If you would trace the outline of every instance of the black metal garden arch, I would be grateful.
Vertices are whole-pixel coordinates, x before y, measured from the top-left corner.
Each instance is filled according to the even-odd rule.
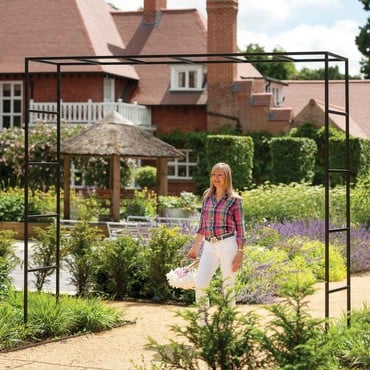
[[[59,302],[60,274],[60,190],[62,165],[60,151],[61,138],[60,134],[61,116],[61,90],[62,68],[68,66],[115,65],[161,65],[186,64],[243,63],[259,62],[263,63],[286,62],[319,62],[323,63],[325,74],[324,88],[325,92],[325,159],[325,298],[325,318],[329,318],[329,294],[343,290],[347,290],[347,324],[350,326],[351,299],[350,258],[351,260],[350,235],[350,156],[349,133],[349,66],[348,59],[339,55],[326,51],[309,52],[242,53],[188,54],[95,56],[25,57],[25,146],[24,153],[25,165],[24,169],[25,177],[24,198],[25,202],[24,227],[24,321],[28,321],[28,274],[33,271],[54,268],[56,272],[56,298]],[[53,217],[56,221],[56,237],[57,243],[56,262],[55,266],[41,266],[30,270],[28,265],[29,251],[28,243],[29,223],[32,219],[43,217],[48,218]],[[57,128],[57,153],[55,162],[39,161],[31,161],[29,157],[29,126],[30,113],[45,113],[56,116]],[[56,173],[56,210],[55,214],[38,215],[30,214],[28,197],[29,185],[29,174],[34,165],[48,166],[53,167]],[[47,64],[55,68],[56,82],[56,111],[50,111],[30,110],[29,105],[29,95],[32,72],[31,63],[38,63]],[[346,284],[340,288],[330,289],[329,280],[329,249],[330,233],[346,232],[346,260],[347,271]],[[329,114],[345,116],[345,131],[346,139],[345,152],[346,162],[344,168],[331,168],[329,158]],[[340,174],[344,177],[346,186],[346,225],[341,228],[330,228],[330,178],[331,174]],[[330,109],[329,92],[330,92],[329,67],[332,62],[344,63],[345,74],[344,83],[344,100],[345,107],[344,111]]]

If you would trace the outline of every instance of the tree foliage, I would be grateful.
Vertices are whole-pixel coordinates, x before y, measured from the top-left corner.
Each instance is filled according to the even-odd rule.
[[[361,71],[366,79],[370,78],[370,17],[367,17],[367,23],[362,27],[360,27],[360,31],[355,40],[357,46],[359,51],[361,52],[364,57],[360,62],[361,66]],[[370,0],[360,0],[364,7],[364,11],[370,11]]]
[[[266,49],[258,44],[249,44],[246,49],[246,53],[250,53],[247,58],[252,64],[263,76],[273,78],[280,80],[325,80],[325,68],[311,69],[305,67],[298,71],[294,62],[278,61],[281,57],[280,53],[284,53],[284,50],[280,48],[274,48],[272,53],[279,53],[276,55],[264,55]],[[328,80],[341,80],[345,78],[345,75],[340,72],[338,66],[328,66]],[[360,79],[360,76],[349,76],[350,79]],[[369,37],[369,31],[367,31],[367,37]]]
[[[278,62],[279,58],[279,55],[261,55],[261,53],[265,53],[265,48],[257,44],[249,44],[246,49],[246,53],[250,53],[252,54],[245,57],[252,62],[252,64],[263,76],[283,80],[291,79],[292,77],[296,75],[297,71],[294,62],[284,61]],[[285,51],[281,48],[277,47],[273,49],[273,53],[281,53]],[[254,63],[253,60],[257,60]]]

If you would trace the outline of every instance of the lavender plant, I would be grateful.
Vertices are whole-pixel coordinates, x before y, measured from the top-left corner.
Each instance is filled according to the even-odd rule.
[[[293,237],[299,236],[308,238],[311,240],[324,240],[325,232],[325,225],[324,220],[314,219],[310,219],[306,221],[302,220],[275,222],[270,222],[266,224],[258,225],[254,225],[253,229],[258,230],[267,226],[277,231],[279,234],[282,240],[288,240]],[[353,273],[367,271],[370,269],[370,228],[367,228],[361,225],[352,225],[350,230],[351,242],[351,272]],[[346,257],[346,234],[343,233],[330,234],[330,242],[338,248],[344,257]],[[338,225],[330,224],[329,227],[332,228],[343,226],[344,225]]]

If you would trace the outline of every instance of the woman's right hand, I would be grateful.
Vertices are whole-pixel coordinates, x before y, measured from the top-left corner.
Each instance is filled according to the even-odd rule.
[[[188,251],[187,256],[189,258],[197,258],[199,253],[199,247],[195,246],[194,246]]]

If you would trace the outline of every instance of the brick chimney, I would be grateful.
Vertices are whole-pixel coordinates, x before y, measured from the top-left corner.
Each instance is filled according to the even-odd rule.
[[[207,47],[208,53],[237,53],[237,24],[238,0],[207,0],[208,27],[207,42]],[[237,76],[237,69],[235,63],[227,63],[223,64],[208,64],[207,69],[208,101],[208,111],[211,112],[233,116],[235,113],[233,108],[234,102],[234,98],[232,92],[232,85]],[[208,115],[208,129],[211,131],[217,130],[217,125],[231,122]]]
[[[167,8],[167,0],[144,0],[143,21],[143,23],[148,24],[156,24],[158,20],[160,15],[160,11]]]
[[[208,38],[207,42],[208,48],[208,53],[237,53],[237,22],[238,0],[207,0],[208,28]],[[229,82],[234,80],[236,75],[236,64],[226,64],[224,65],[216,65],[215,72],[215,76],[210,77],[220,78]],[[210,75],[208,70],[208,80]],[[221,76],[220,73],[222,69]]]

